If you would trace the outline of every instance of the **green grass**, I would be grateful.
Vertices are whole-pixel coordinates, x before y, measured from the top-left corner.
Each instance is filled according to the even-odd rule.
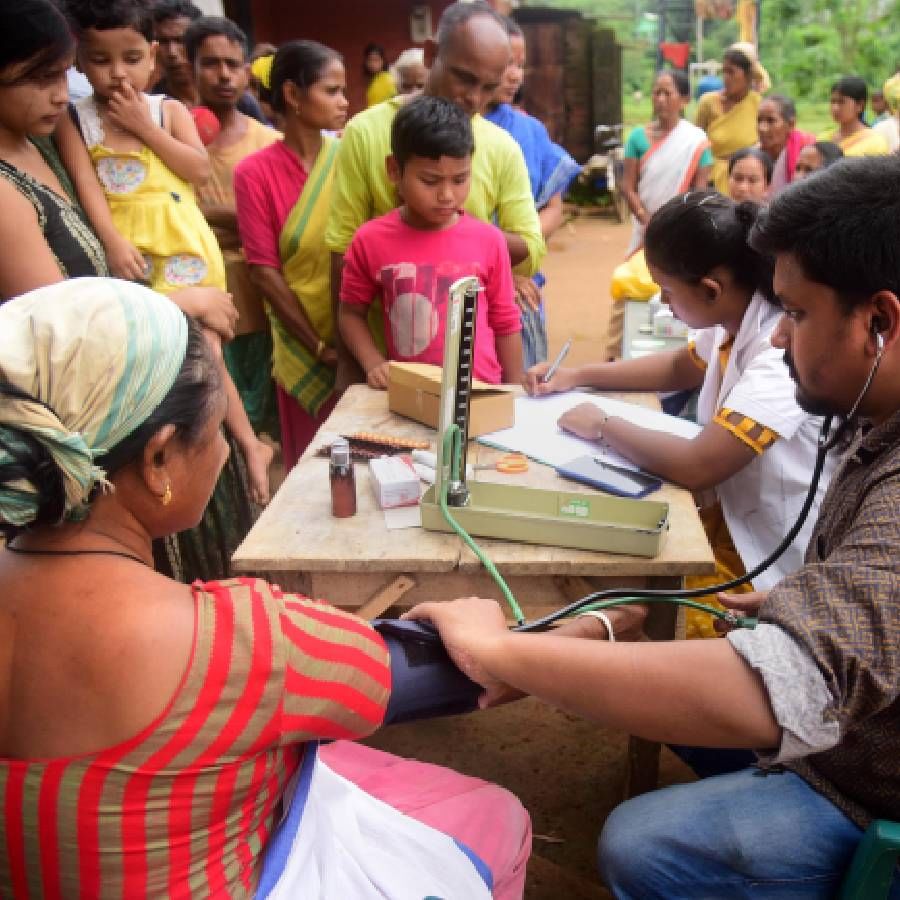
[[[798,127],[818,136],[834,127],[831,119],[827,100],[821,102],[803,101],[798,101]],[[648,123],[652,117],[652,109],[649,96],[645,96],[640,100],[636,100],[631,96],[625,96],[623,100],[623,117],[627,132],[632,127]],[[696,110],[696,104],[692,102],[685,110],[685,116],[690,121],[694,121]]]

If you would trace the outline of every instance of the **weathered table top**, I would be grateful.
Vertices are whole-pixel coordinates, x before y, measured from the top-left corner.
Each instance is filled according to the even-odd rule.
[[[419,573],[476,572],[481,564],[456,535],[432,532],[419,528],[389,531],[375,499],[366,465],[356,464],[358,514],[352,518],[332,518],[327,459],[313,454],[336,434],[369,431],[435,441],[436,431],[388,411],[387,393],[356,384],[347,391],[303,458],[295,467],[233,557],[234,569],[245,572],[372,573]],[[645,576],[678,576],[713,572],[713,557],[690,492],[667,484],[651,498],[670,504],[670,527],[657,558],[646,558],[492,540],[478,540],[496,565],[507,575]],[[492,470],[478,470],[476,479],[571,491],[592,490],[559,477],[552,468],[532,462],[527,473],[505,476]],[[472,441],[468,455],[470,464],[491,462],[501,453]],[[646,406],[658,406],[654,394],[612,395]]]

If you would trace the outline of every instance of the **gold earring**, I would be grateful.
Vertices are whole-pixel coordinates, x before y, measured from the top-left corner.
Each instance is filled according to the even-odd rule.
[[[164,493],[160,499],[161,504],[164,506],[168,506],[172,501],[173,497],[172,493],[171,484],[167,482]]]

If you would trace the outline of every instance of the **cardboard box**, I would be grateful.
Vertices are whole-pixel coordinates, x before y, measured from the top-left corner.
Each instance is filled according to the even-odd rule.
[[[421,494],[421,483],[409,456],[386,456],[369,460],[369,464],[372,486],[381,509],[389,509],[402,506],[417,505]]]
[[[437,366],[419,363],[407,363],[391,361],[389,369],[388,390],[389,407],[391,411],[415,420],[437,429],[439,422],[440,396],[442,369]],[[492,385],[475,379],[473,383],[470,407],[469,426],[469,439],[513,426],[515,419],[514,395],[515,387],[510,385]]]

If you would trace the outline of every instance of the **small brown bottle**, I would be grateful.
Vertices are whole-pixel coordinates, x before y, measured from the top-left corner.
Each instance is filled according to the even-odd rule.
[[[356,490],[354,468],[350,456],[350,450],[348,441],[341,437],[331,445],[330,465],[329,469],[332,504],[332,513],[334,517],[343,518],[355,515],[357,510]]]

